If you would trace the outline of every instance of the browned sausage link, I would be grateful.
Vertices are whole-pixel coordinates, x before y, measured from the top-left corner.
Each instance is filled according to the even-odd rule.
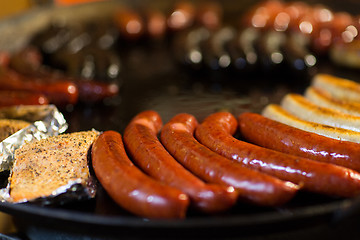
[[[126,149],[134,162],[145,172],[156,179],[169,185],[177,188],[188,194],[192,205],[197,209],[201,211],[210,213],[223,211],[228,209],[236,203],[237,198],[237,194],[234,188],[211,184],[206,184],[187,170],[172,157],[165,149],[158,139],[157,136],[162,126],[162,121],[160,115],[154,111],[145,111],[135,116],[126,128],[123,136]]]
[[[205,145],[222,155],[246,166],[277,177],[281,179],[293,182],[302,185],[304,189],[317,193],[347,197],[358,195],[360,192],[360,174],[352,170],[331,164],[319,162],[283,153],[251,144],[234,138],[232,135],[237,125],[237,120],[233,115],[227,112],[221,112],[209,115],[198,128],[196,132],[196,137]],[[266,131],[265,127],[258,130]],[[277,137],[276,136],[268,136],[271,138]]]
[[[69,81],[65,81],[47,82],[46,79],[41,78],[24,76],[12,70],[4,68],[0,68],[0,89],[5,90],[18,90],[38,92],[42,93],[48,98],[50,102],[60,106],[63,106],[69,104],[73,104],[77,103],[78,99],[78,88],[73,82]]]
[[[117,95],[119,90],[118,85],[114,83],[109,83],[101,82],[94,80],[77,79],[68,77],[61,73],[53,69],[46,67],[42,64],[41,53],[35,48],[29,47],[13,55],[10,60],[10,67],[19,73],[30,78],[35,78],[42,79],[42,81],[51,84],[66,82],[75,84],[78,90],[79,99],[85,102],[94,102],[103,100],[103,99]]]
[[[255,113],[245,113],[239,116],[240,126],[241,132],[245,139],[258,145],[278,151],[295,155],[319,161],[331,163],[360,171],[360,144],[346,141],[342,141],[330,138],[296,128],[270,119]]]
[[[139,216],[150,218],[184,218],[186,213],[189,202],[187,195],[177,189],[160,183],[141,172],[131,161],[128,157],[125,151],[121,136],[118,132],[112,131],[106,131],[100,135],[93,145],[91,154],[92,158],[92,165],[96,176],[104,188],[114,201],[127,210]]]
[[[196,140],[193,135],[195,129],[198,124],[194,116],[187,114],[179,114],[170,120],[163,128],[161,132],[161,140],[165,147],[182,165],[207,182],[217,183],[235,187],[239,193],[239,199],[256,204],[269,206],[274,205],[280,205],[290,200],[298,190],[299,187],[289,182],[285,182],[271,176],[246,168],[235,162],[223,157],[207,148]]]
[[[48,99],[43,94],[35,92],[22,91],[6,90],[0,90],[0,107],[5,107],[19,105],[45,105],[49,103]]]

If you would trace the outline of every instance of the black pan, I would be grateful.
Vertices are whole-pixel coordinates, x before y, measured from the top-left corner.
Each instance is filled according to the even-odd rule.
[[[333,239],[341,237],[359,236],[360,230],[356,225],[360,221],[359,207],[360,199],[341,199],[301,192],[290,203],[278,208],[266,208],[239,203],[235,207],[224,213],[216,215],[203,215],[190,210],[185,220],[152,220],[133,216],[116,205],[100,186],[96,199],[59,206],[38,206],[34,204],[20,204],[0,203],[0,210],[13,216],[20,232],[32,239],[50,239],[55,236],[74,239],[104,238],[129,239],[187,238],[234,239],[298,239],[306,237],[312,239]],[[135,53],[138,61],[125,63],[128,67],[122,74],[122,83],[119,96],[110,103],[95,105],[79,104],[71,111],[63,110],[65,117],[69,124],[69,131],[88,130],[92,128],[102,131],[111,129],[122,132],[131,118],[142,110],[152,109],[158,111],[165,122],[177,113],[186,112],[195,115],[199,121],[217,110],[227,110],[236,115],[245,111],[259,112],[267,103],[278,103],[285,94],[291,92],[303,93],[312,75],[295,73],[291,71],[273,72],[255,72],[244,75],[237,75],[219,71],[205,72],[193,71],[176,64],[171,53],[165,46],[154,46],[143,50],[136,49],[127,51],[130,60]],[[317,67],[316,72],[326,72],[354,79],[359,76],[358,72],[337,67],[325,62]],[[27,42],[15,43],[9,49],[19,48]],[[15,27],[15,25],[0,26],[0,31]],[[32,16],[20,17],[27,20],[36,18]],[[54,10],[45,9],[40,11],[47,13]]]
[[[260,237],[267,238],[284,235],[282,239],[292,236],[294,240],[307,236],[311,233],[313,237],[321,237],[321,239],[333,239],[329,237],[344,235],[344,229],[355,225],[356,220],[351,226],[349,222],[355,219],[344,215],[357,200],[336,200],[329,201],[317,196],[300,196],[294,199],[294,203],[303,201],[307,203],[299,206],[288,206],[277,209],[263,209],[253,206],[239,205],[227,213],[215,216],[205,216],[197,215],[189,216],[184,220],[152,220],[131,216],[114,207],[110,212],[104,213],[104,206],[100,206],[94,201],[78,204],[64,208],[52,208],[29,205],[1,203],[0,210],[13,215],[19,228],[31,237],[40,236],[47,234],[60,234],[74,237],[79,236],[91,238],[114,238],[133,239],[148,238],[152,239],[165,238],[185,238],[196,239],[205,237],[211,239],[230,239],[234,238],[251,239]],[[355,227],[344,236],[353,236],[359,232]],[[106,207],[113,204],[110,200]],[[320,231],[325,229],[327,232]]]
[[[359,199],[339,199],[302,192],[288,204],[279,208],[265,208],[239,203],[233,208],[225,213],[213,216],[203,215],[190,210],[186,220],[150,220],[133,216],[114,204],[104,191],[100,188],[95,199],[83,202],[49,207],[37,206],[33,204],[18,204],[0,203],[0,210],[13,215],[20,231],[35,239],[50,234],[70,234],[65,236],[107,237],[128,239],[149,238],[166,238],[170,236],[176,238],[197,238],[201,237],[214,238],[236,238],[240,236],[245,239],[274,236],[288,238],[290,233],[294,238],[323,233],[328,237],[332,237],[343,232],[342,226],[350,226],[348,222],[358,215]],[[141,111],[151,109],[158,111],[165,122],[177,113],[186,112],[193,114],[201,121],[204,117],[218,110],[225,109],[236,115],[244,111],[251,111],[258,112],[267,104],[271,102],[278,102],[287,92],[302,92],[308,81],[305,77],[298,79],[294,76],[283,74],[281,79],[278,75],[265,75],[259,74],[251,75],[243,79],[212,79],[206,74],[198,74],[194,76],[173,65],[169,67],[156,69],[143,66],[143,71],[127,75],[122,86],[120,96],[116,101],[115,105],[103,106],[78,105],[72,113],[64,111],[65,117],[69,123],[69,131],[87,130],[93,128],[103,131],[112,129],[121,132],[132,117]],[[353,228],[346,234],[353,234],[357,233],[357,228]],[[141,62],[146,63],[148,59],[154,56],[148,55]],[[291,83],[287,81],[293,79]]]

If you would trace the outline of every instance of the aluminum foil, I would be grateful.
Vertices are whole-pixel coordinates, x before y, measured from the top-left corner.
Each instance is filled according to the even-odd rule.
[[[22,146],[25,142],[29,142],[33,140],[37,140],[62,133],[67,130],[68,126],[63,116],[54,105],[43,105],[38,106],[19,106],[0,109],[0,119],[18,119],[27,121],[33,124],[19,131],[0,142],[0,172],[10,170],[14,160],[14,154],[15,150]]]
[[[0,142],[0,173],[8,173],[11,177],[11,171],[14,161],[14,156],[15,150],[21,147],[25,143],[30,141],[43,139],[51,136],[55,136],[66,131],[68,127],[68,125],[62,113],[57,109],[55,105],[46,105],[42,106],[19,106],[0,109],[0,118],[25,120],[31,123],[28,127],[22,129]],[[33,200],[32,201],[43,205],[63,203],[69,201],[87,198],[91,198],[95,196],[95,185],[92,177],[85,182],[81,179],[70,182],[66,185],[54,190],[51,195]],[[0,201],[5,202],[12,202],[9,193],[10,188],[9,183],[5,183],[6,187],[0,189]]]

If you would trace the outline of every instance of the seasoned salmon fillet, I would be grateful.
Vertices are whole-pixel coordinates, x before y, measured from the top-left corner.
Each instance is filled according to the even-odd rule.
[[[30,125],[30,123],[26,121],[21,120],[7,119],[0,119],[0,141],[2,141],[6,138],[20,130]]]
[[[55,136],[25,144],[20,148],[15,151],[15,159],[10,180],[10,196],[13,202],[18,202],[35,199],[41,197],[46,197],[52,194],[52,192],[72,181],[81,179],[81,183],[86,183],[90,176],[88,165],[88,153],[91,145],[100,133],[93,130],[66,134]]]

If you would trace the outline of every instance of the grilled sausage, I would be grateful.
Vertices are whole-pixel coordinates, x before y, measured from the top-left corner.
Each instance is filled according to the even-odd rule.
[[[5,90],[15,90],[26,91],[39,92],[45,95],[49,100],[49,102],[53,103],[57,105],[62,106],[69,104],[73,104],[77,103],[78,99],[78,89],[76,85],[70,81],[66,81],[46,82],[45,79],[41,78],[24,76],[12,70],[4,68],[0,68],[0,89]]]
[[[360,84],[355,82],[348,79],[342,78],[327,74],[318,74],[314,76],[311,85],[314,87],[327,91],[335,98],[345,100],[347,101],[360,102]]]
[[[241,133],[248,140],[258,145],[278,151],[324,162],[327,162],[346,167],[359,171],[360,171],[360,145],[355,143],[345,141],[341,141],[329,138],[313,133],[304,131],[270,119],[255,113],[244,113],[239,117]]]
[[[289,93],[283,98],[281,102],[281,106],[291,114],[301,119],[338,128],[341,128],[359,132],[360,130],[360,117],[349,114],[346,114],[331,108],[322,107],[311,102],[301,95],[293,93]]]
[[[316,104],[323,107],[330,108],[337,110],[344,113],[353,115],[358,116],[360,116],[360,103],[353,102],[349,102],[339,99],[332,97],[330,93],[321,89],[314,87],[308,87],[305,92],[304,95],[307,99]]]
[[[51,68],[45,67],[42,62],[41,53],[35,48],[29,47],[15,54],[11,57],[9,65],[11,69],[16,70],[14,71],[20,75],[25,76],[33,81],[40,81],[44,83],[49,85],[53,84],[70,83],[76,85],[79,99],[85,102],[94,102],[102,100],[109,97],[112,97],[118,94],[119,89],[118,84],[112,83],[101,82],[93,79],[89,80],[90,79],[73,78],[66,76],[62,73]]]
[[[291,199],[298,190],[298,186],[289,182],[285,182],[271,176],[244,167],[237,163],[219,155],[198,142],[193,135],[196,127],[198,123],[194,116],[187,114],[178,114],[169,121],[163,128],[160,135],[161,141],[165,147],[182,165],[207,182],[217,183],[235,187],[239,193],[239,199],[255,204],[270,206],[283,204]]]
[[[352,170],[331,164],[319,162],[295,156],[264,148],[236,139],[232,136],[237,128],[237,120],[233,115],[227,112],[220,112],[208,116],[196,130],[196,137],[205,145],[222,155],[252,169],[254,169],[277,177],[283,180],[289,181],[301,185],[304,190],[328,195],[332,195],[344,197],[357,196],[360,192],[360,175]],[[245,128],[241,125],[241,131]],[[266,131],[264,128],[258,131]],[[243,119],[240,115],[240,122]]]
[[[172,157],[165,149],[158,139],[157,136],[162,126],[162,121],[160,115],[154,111],[144,111],[133,118],[124,131],[124,144],[133,161],[145,172],[154,178],[171,186],[180,189],[188,195],[192,203],[195,208],[204,212],[216,212],[223,211],[234,205],[237,199],[237,195],[234,188],[210,184],[206,184],[187,170]]]
[[[338,140],[354,142],[359,143],[360,141],[360,133],[358,132],[346,129],[334,127],[322,124],[316,123],[301,119],[297,117],[290,113],[280,106],[275,104],[269,104],[263,109],[262,115],[276,121],[278,121],[291,126],[307,131]]]
[[[17,105],[45,105],[49,103],[48,99],[43,94],[35,92],[21,91],[4,90],[0,90],[0,107],[5,107]]]
[[[189,202],[187,195],[177,189],[160,183],[141,172],[131,161],[126,154],[121,136],[118,132],[112,131],[106,131],[100,135],[93,145],[91,154],[92,158],[92,165],[97,178],[113,200],[125,209],[139,216],[150,218],[184,218],[186,213]]]

